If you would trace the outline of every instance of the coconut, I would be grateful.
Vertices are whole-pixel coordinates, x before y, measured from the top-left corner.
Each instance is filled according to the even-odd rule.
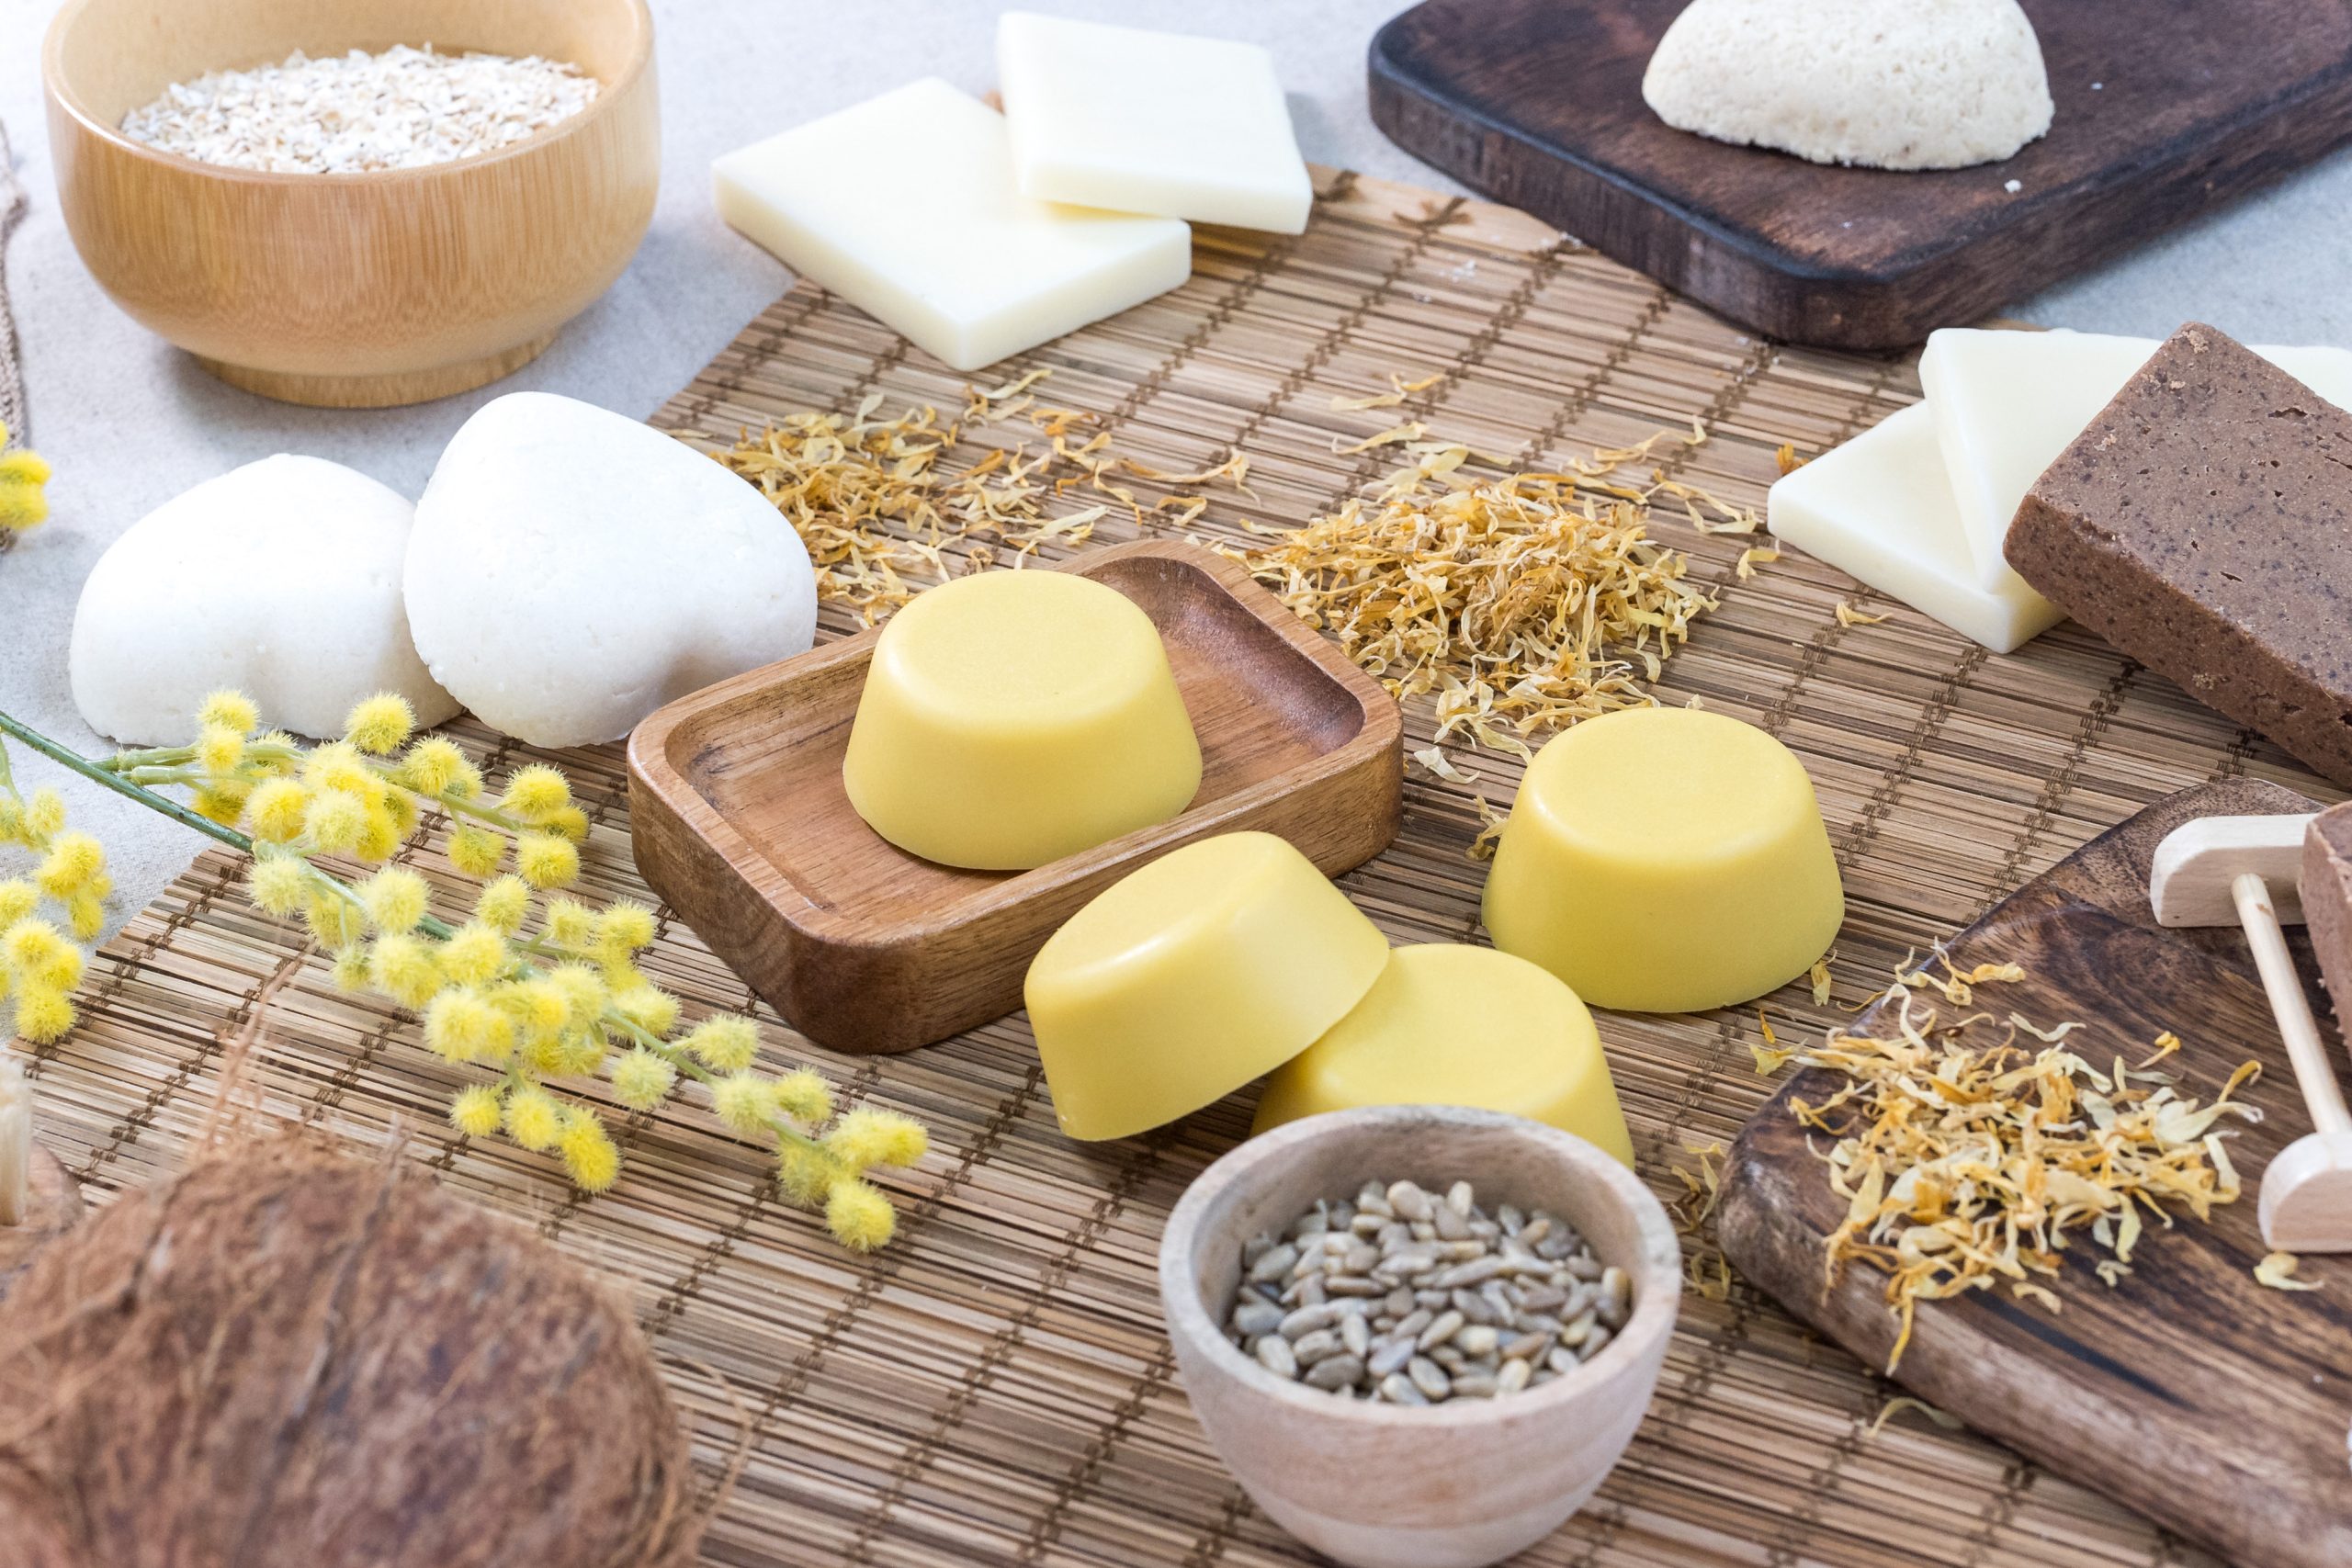
[[[243,1568],[457,1568],[529,1562],[535,1568],[661,1568],[690,1562],[699,1537],[685,1442],[650,1353],[626,1311],[547,1243],[390,1162],[356,1164],[295,1142],[239,1146],[117,1202],[43,1250],[0,1306],[0,1551],[13,1568],[131,1568],[167,1563]]]

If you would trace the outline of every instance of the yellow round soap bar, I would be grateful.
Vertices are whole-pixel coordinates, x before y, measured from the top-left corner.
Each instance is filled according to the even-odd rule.
[[[1073,1138],[1095,1140],[1124,1136],[1168,1122],[1213,1102],[1297,1055],[1358,1001],[1379,976],[1389,953],[1385,937],[1295,846],[1268,833],[1242,832],[1200,840],[1138,868],[1079,910],[1044,945],[1026,974],[1025,1002],[1060,1125]]]
[[[847,746],[842,778],[851,805],[881,837],[907,852],[946,865],[989,870],[1028,870],[1181,814],[1200,787],[1202,754],[1156,626],[1137,605],[1113,589],[1084,578],[1056,571],[999,570],[956,580],[921,593],[887,624],[876,643]]]
[[[1497,946],[1545,966],[1593,1007],[1655,1012],[1695,1011],[1751,1000],[1802,975],[1831,945],[1844,916],[1840,880],[1811,784],[1794,754],[1764,731],[1727,716],[1691,709],[1641,708],[1589,718],[1546,744],[1527,771],[1499,842],[1484,897],[1484,919]]]
[[[1317,1041],[1271,1077],[1260,1101],[1252,1133],[1320,1112],[1382,1105],[1437,1104],[1503,1111],[1550,1124],[1580,1136],[1631,1167],[1630,1138],[1590,1013],[1568,987],[1538,965],[1490,949],[1454,943],[1398,948],[1363,1000]]]

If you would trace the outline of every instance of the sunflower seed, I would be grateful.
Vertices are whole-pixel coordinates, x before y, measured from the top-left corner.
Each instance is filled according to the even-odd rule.
[[[1392,1372],[1384,1378],[1379,1385],[1380,1397],[1391,1403],[1417,1406],[1428,1404],[1429,1401],[1404,1374]]]
[[[1232,1313],[1231,1323],[1235,1330],[1251,1338],[1276,1331],[1284,1320],[1284,1315],[1275,1304],[1261,1301],[1245,1301],[1237,1305]]]
[[[1417,1338],[1417,1348],[1426,1351],[1453,1338],[1464,1326],[1465,1319],[1459,1312],[1450,1310],[1438,1316],[1424,1328]]]
[[[1254,1282],[1273,1282],[1287,1278],[1297,1258],[1296,1248],[1288,1245],[1280,1245],[1269,1248],[1250,1265],[1248,1278]]]
[[[1256,1340],[1251,1352],[1261,1365],[1279,1377],[1295,1380],[1298,1372],[1298,1364],[1289,1343],[1276,1336],[1268,1336]]]
[[[1409,1222],[1421,1223],[1430,1219],[1430,1202],[1428,1193],[1408,1179],[1391,1184],[1385,1194],[1389,1206],[1397,1215]]]
[[[1447,1398],[1452,1391],[1452,1380],[1439,1365],[1426,1358],[1417,1357],[1408,1361],[1406,1371],[1410,1382],[1426,1398],[1433,1402]]]
[[[1359,1357],[1351,1354],[1335,1356],[1319,1360],[1307,1370],[1303,1380],[1309,1386],[1333,1392],[1350,1389],[1361,1381],[1365,1371],[1365,1364]]]

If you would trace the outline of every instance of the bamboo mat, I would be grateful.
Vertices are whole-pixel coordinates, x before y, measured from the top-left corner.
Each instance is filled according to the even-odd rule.
[[[631,1170],[616,1190],[582,1202],[545,1160],[452,1135],[439,1118],[457,1079],[386,1007],[337,995],[287,927],[247,909],[232,858],[211,853],[130,925],[96,964],[83,1025],[38,1061],[46,1135],[98,1199],[169,1168],[211,1097],[221,1055],[272,977],[292,972],[264,1022],[255,1082],[270,1111],[373,1143],[400,1121],[447,1182],[520,1215],[623,1283],[665,1367],[713,1483],[746,1432],[749,1461],[711,1526],[706,1560],[725,1564],[1239,1565],[1309,1562],[1229,1481],[1194,1426],[1159,1326],[1153,1267],[1160,1224],[1189,1180],[1247,1130],[1250,1093],[1147,1137],[1091,1148],[1060,1137],[1020,1016],[900,1058],[828,1058],[761,1009],[771,1061],[817,1060],[857,1098],[913,1112],[933,1129],[934,1153],[899,1180],[903,1239],[872,1260],[848,1258],[774,1197],[765,1163],[691,1108],[615,1118]],[[1332,449],[1407,417],[1535,468],[1703,419],[1705,445],[1659,447],[1677,478],[1760,505],[1780,443],[1819,453],[1918,396],[1913,365],[1784,348],[1749,337],[1517,213],[1342,175],[1327,177],[1313,227],[1294,240],[1202,230],[1186,287],[1000,369],[1052,368],[1046,400],[1102,414],[1115,450],[1170,470],[1249,453],[1254,501],[1220,488],[1193,532],[1238,539],[1244,521],[1295,522],[1343,498],[1383,463]],[[2336,797],[2284,757],[2070,625],[1999,658],[1795,554],[1738,579],[1742,538],[1701,536],[1660,512],[1656,525],[1723,594],[1659,689],[1760,724],[1796,750],[1815,779],[1849,889],[1834,1003],[1859,1001],[1904,954],[1944,936],[2100,829],[2178,786],[2248,773]],[[1991,1444],[1902,1413],[1871,1436],[1891,1387],[1739,1283],[1689,1299],[1654,1407],[1621,1466],[1588,1509],[1524,1562],[1581,1568],[1667,1564],[2188,1564],[2211,1561],[2138,1518]],[[656,422],[729,436],[775,413],[885,399],[960,408],[965,382],[824,291],[801,285],[763,314]],[[1770,1093],[1747,1049],[1762,1041],[1754,1010],[1600,1021],[1645,1179],[1667,1197]],[[1465,857],[1480,821],[1474,793],[1507,805],[1520,771],[1509,759],[1460,753],[1474,784],[1410,779],[1401,839],[1342,886],[1399,942],[1473,938],[1483,869]],[[561,755],[594,815],[589,891],[644,896],[628,858],[625,777],[615,749]],[[701,1012],[754,1007],[744,987],[667,913],[648,968]],[[1332,397],[1382,391],[1390,374],[1442,377],[1399,409],[1332,412]],[[1839,1017],[1793,987],[1770,1001],[1784,1041]],[[459,725],[497,776],[535,754]],[[432,824],[403,855],[446,873]],[[1408,749],[1429,744],[1430,714],[1414,705]],[[1134,536],[1114,516],[1091,543]],[[1888,620],[1846,625],[1840,604]]]

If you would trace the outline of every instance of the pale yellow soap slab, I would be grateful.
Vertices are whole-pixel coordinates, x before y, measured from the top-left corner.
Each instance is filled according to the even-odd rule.
[[[1064,206],[1026,197],[1016,188],[1009,136],[1002,116],[941,80],[926,79],[718,158],[712,167],[718,210],[726,220],[804,275],[872,314],[956,369],[975,370],[1140,303],[1185,281],[1190,270],[1190,231],[1182,221]]]
[[[1593,1007],[1651,1012],[1699,1011],[1749,1001],[1802,975],[1830,946],[1844,915],[1839,876],[1810,780],[1793,752],[1767,732],[1725,716],[1692,708],[1635,708],[1589,718],[1545,743],[1525,773],[1499,841],[1484,897],[1483,917],[1498,948],[1543,965]]]
[[[1776,481],[1769,493],[1767,524],[1773,535],[1997,652],[2007,653],[2064,618],[2064,614],[2004,564],[1989,586],[1981,581],[1947,477],[1933,416],[1926,405],[1914,405]]]
[[[1271,54],[1255,45],[1015,11],[1000,19],[997,46],[999,78],[1021,191],[1034,197],[1294,234],[1304,231],[1313,191]]]
[[[1931,333],[1918,367],[1922,387],[1933,415],[1964,537],[1981,585],[1993,586],[2008,569],[2002,548],[2009,525],[2031,486],[2159,346],[2154,340],[2080,333],[1948,329]],[[2340,407],[2352,408],[2352,352],[2335,347],[2256,347],[2255,351]]]
[[[1381,1105],[1440,1104],[1496,1111],[1543,1122],[1585,1138],[1630,1167],[1634,1159],[1629,1135],[1592,1016],[1568,986],[1532,963],[1488,948],[1442,943],[1398,948],[1363,999],[1310,1047],[1271,1077],[1260,1100],[1252,1133],[1320,1112]]]
[[[1272,834],[1243,831],[1199,840],[1137,869],[1082,908],[1040,950],[1024,980],[1024,1000],[1059,1124],[1069,1136],[1089,1141],[1126,1136],[1175,1120],[1223,1097],[1296,1055],[1354,1007],[1380,976],[1389,957],[1385,938],[1295,846]]]
[[[921,593],[885,626],[875,648],[842,763],[846,795],[866,824],[897,847],[940,863],[985,871],[1031,869],[1180,815],[1199,790],[1203,756],[1158,630],[1142,609],[1114,589],[1078,575],[1054,571],[997,570],[958,579]]]

